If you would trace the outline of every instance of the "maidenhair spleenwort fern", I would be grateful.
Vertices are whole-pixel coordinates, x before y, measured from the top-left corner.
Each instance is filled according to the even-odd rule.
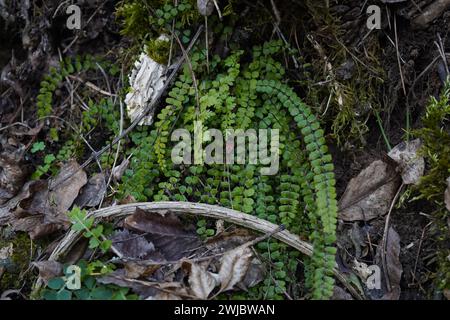
[[[282,83],[284,68],[274,57],[284,49],[280,42],[274,41],[253,49],[253,61],[245,64],[243,51],[235,51],[223,60],[217,56],[211,57],[209,70],[206,65],[205,51],[199,48],[192,51],[193,71],[186,66],[168,95],[166,107],[162,109],[154,128],[142,128],[130,135],[135,146],[130,167],[125,173],[118,192],[121,197],[132,196],[138,201],[158,201],[163,200],[200,202],[221,205],[252,214],[276,224],[284,224],[288,230],[309,238],[314,247],[313,257],[305,259],[305,283],[313,299],[325,299],[331,297],[334,284],[332,273],[335,263],[335,236],[337,205],[332,160],[325,143],[324,133],[315,115],[288,86]],[[260,175],[261,164],[209,164],[202,166],[177,165],[171,161],[172,142],[170,138],[173,129],[186,128],[192,136],[194,129],[194,120],[202,119],[204,132],[209,128],[267,129],[271,135],[278,134],[280,143],[279,148],[280,161],[278,174],[271,176]],[[269,263],[270,272],[261,285],[250,290],[249,297],[256,299],[282,299],[288,291],[294,298],[302,294],[297,277],[297,252],[272,239],[258,245],[262,258]],[[191,76],[192,71],[197,75],[198,87],[194,86]],[[210,227],[199,221],[202,233]],[[199,105],[197,98],[197,91],[200,98]]]
[[[256,87],[258,92],[276,96],[294,119],[302,134],[305,143],[311,170],[314,174],[312,185],[303,185],[302,188],[314,188],[314,203],[309,197],[305,202],[315,210],[310,212],[312,223],[315,227],[310,236],[314,249],[312,264],[314,268],[314,273],[310,274],[314,298],[330,297],[333,292],[334,280],[331,272],[335,265],[335,258],[336,248],[332,246],[336,240],[335,231],[337,219],[337,206],[335,186],[334,167],[325,142],[324,133],[317,119],[311,112],[310,108],[304,104],[292,89],[278,81],[268,80],[259,80]]]

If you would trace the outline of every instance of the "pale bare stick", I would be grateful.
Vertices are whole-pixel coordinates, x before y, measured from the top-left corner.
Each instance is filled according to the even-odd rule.
[[[221,219],[227,222],[242,226],[265,234],[271,234],[272,237],[277,239],[300,251],[307,256],[311,256],[313,252],[313,246],[309,243],[301,240],[299,236],[293,234],[286,230],[279,231],[280,226],[274,224],[260,218],[234,210],[218,206],[198,203],[184,202],[143,202],[103,208],[89,213],[86,217],[92,217],[100,220],[110,218],[116,218],[125,217],[134,213],[138,208],[148,212],[158,213],[163,216],[169,212],[180,214],[197,215],[217,219]],[[81,235],[81,233],[73,230],[70,230],[50,255],[49,260],[58,260],[67,253]],[[356,290],[336,266],[333,271],[335,276],[352,294],[356,299],[364,299],[363,295]]]

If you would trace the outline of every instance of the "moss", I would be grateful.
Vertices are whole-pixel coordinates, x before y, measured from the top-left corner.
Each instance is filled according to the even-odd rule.
[[[310,33],[310,40],[306,42],[302,55],[312,56],[311,66],[308,70],[308,77],[303,81],[302,85],[308,88],[307,101],[309,105],[316,106],[317,112],[322,115],[322,120],[331,124],[332,136],[340,147],[347,149],[352,149],[366,144],[366,135],[369,131],[367,120],[377,112],[382,113],[381,103],[382,99],[381,89],[385,75],[380,59],[382,50],[377,36],[369,36],[365,41],[364,55],[344,43],[346,31],[338,17],[333,16],[323,2],[313,1],[306,1],[305,4],[308,10],[310,18],[309,23],[317,30]],[[316,85],[328,81],[327,85]]]
[[[13,250],[13,254],[7,261],[3,260],[0,260],[0,264],[3,264],[6,270],[0,280],[0,292],[9,289],[20,289],[26,284],[31,284],[34,276],[31,272],[25,273],[26,270],[28,270],[31,259],[31,241],[26,233],[17,233],[10,236],[0,238],[0,249],[9,246],[12,242]]]
[[[423,176],[417,188],[420,193],[419,198],[424,198],[433,203],[436,209],[433,214],[439,235],[437,240],[439,249],[438,256],[439,267],[436,276],[436,285],[439,290],[450,289],[450,250],[448,244],[450,241],[450,235],[448,223],[450,216],[450,212],[445,208],[444,201],[444,193],[447,186],[445,181],[450,175],[450,123],[449,119],[450,113],[450,79],[446,85],[439,99],[432,97],[424,115],[422,119],[423,127],[413,132],[414,136],[418,137],[423,141],[423,146],[421,151],[427,162],[428,167],[427,174]]]
[[[170,47],[170,42],[165,40],[156,39],[148,41],[147,44],[146,51],[149,56],[155,61],[161,64],[165,64],[166,65],[168,63]]]

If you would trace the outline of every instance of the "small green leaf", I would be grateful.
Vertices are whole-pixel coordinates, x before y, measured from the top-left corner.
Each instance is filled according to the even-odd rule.
[[[94,249],[97,248],[100,244],[99,240],[98,240],[95,238],[90,238],[89,243],[89,247],[90,249]]]
[[[42,151],[45,149],[45,145],[44,142],[40,141],[41,142],[37,142],[33,144],[31,149],[31,153],[33,153],[33,154],[37,152]]]
[[[63,278],[59,277],[55,278],[53,278],[48,281],[47,286],[52,289],[54,290],[58,290],[64,287],[65,286],[65,282]]]
[[[56,298],[58,300],[71,300],[72,296],[72,292],[65,289],[63,289],[57,293]]]

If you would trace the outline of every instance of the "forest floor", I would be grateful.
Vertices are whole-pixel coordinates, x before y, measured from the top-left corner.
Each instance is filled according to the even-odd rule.
[[[341,272],[355,275],[357,286],[367,299],[449,299],[449,283],[439,286],[439,278],[448,278],[448,212],[445,208],[444,189],[439,199],[419,197],[421,189],[416,186],[418,180],[433,168],[433,155],[421,153],[414,145],[414,130],[422,128],[430,96],[438,99],[442,93],[450,59],[450,1],[422,1],[417,6],[408,1],[232,1],[232,11],[225,1],[218,1],[226,22],[232,21],[232,40],[245,50],[250,50],[252,45],[279,39],[296,49],[296,53],[285,52],[282,56],[286,80],[300,97],[319,115],[333,159],[340,213],[338,221],[337,260]],[[78,1],[82,11],[82,30],[68,30],[66,7],[57,1],[0,0],[0,234],[0,295],[5,299],[29,299],[38,274],[47,281],[59,266],[38,263],[46,260],[69,231],[66,222],[60,223],[58,213],[49,220],[45,208],[34,195],[47,188],[35,181],[47,182],[62,175],[54,167],[71,127],[79,125],[83,112],[91,106],[85,90],[107,98],[122,99],[128,87],[124,86],[139,51],[135,40],[121,34],[122,24],[116,15],[117,1]],[[117,156],[115,150],[107,152],[105,161],[91,161],[79,186],[69,186],[57,200],[67,211],[75,203],[97,202],[92,207],[100,208],[132,202],[136,199],[117,200],[114,196],[119,188],[120,174],[113,176],[131,153]],[[65,57],[86,56],[100,56],[111,63],[103,68],[111,72],[86,72],[67,76],[67,83],[56,88],[52,102],[54,107],[50,116],[41,117],[36,106],[42,79]],[[74,153],[76,165],[90,159],[91,151],[104,147],[119,131],[98,129],[95,122],[82,139],[87,139],[90,147]],[[96,189],[85,199],[76,199],[80,190],[99,168],[103,167],[107,183],[104,196],[98,202],[92,199]],[[373,290],[367,287],[364,274],[372,264],[378,266],[383,280],[381,289]],[[367,29],[367,7],[373,3],[381,9],[381,29]],[[228,48],[209,30],[211,52],[225,52]],[[285,290],[284,298],[304,296],[303,285]],[[421,18],[438,2],[442,4],[431,21],[422,22]],[[351,295],[340,283],[334,299],[350,299]],[[81,252],[70,253],[77,257],[85,257],[86,244],[77,244]],[[387,153],[396,146],[400,156],[393,160]],[[127,285],[142,297],[143,289]],[[413,184],[404,177],[405,172],[413,175]],[[128,287],[110,279],[104,283]],[[449,125],[446,121],[441,130],[449,133]],[[123,140],[123,150],[132,142]],[[104,239],[100,239],[97,249],[101,250]],[[148,295],[155,293],[147,288],[144,292]],[[21,259],[12,258],[21,251]],[[404,164],[407,156],[413,163]],[[120,108],[121,118],[126,110]],[[156,114],[163,107],[157,105]],[[57,166],[68,170],[62,163]],[[298,266],[297,275],[303,272]]]

